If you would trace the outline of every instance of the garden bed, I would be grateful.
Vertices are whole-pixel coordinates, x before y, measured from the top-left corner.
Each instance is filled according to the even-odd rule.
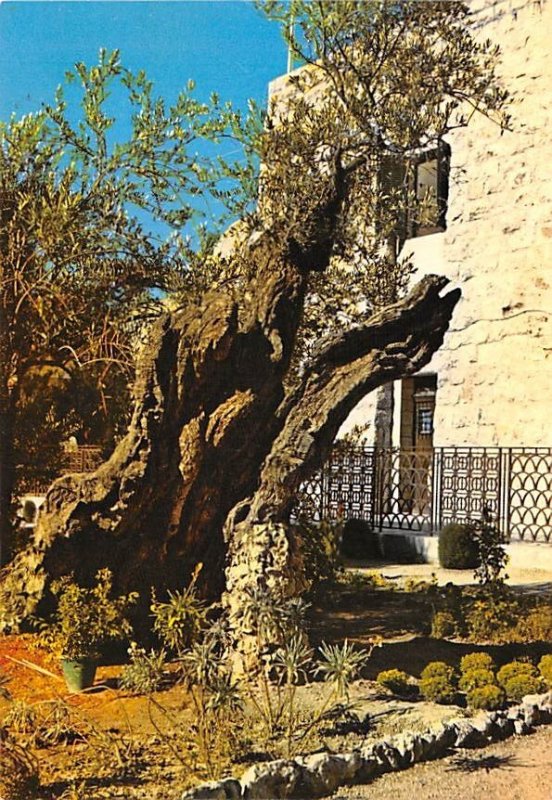
[[[244,772],[249,764],[277,757],[317,751],[348,752],[404,731],[419,732],[432,725],[467,715],[466,709],[456,705],[442,705],[415,698],[399,698],[386,691],[374,681],[380,670],[399,669],[418,677],[429,661],[444,661],[457,668],[463,655],[476,651],[488,651],[498,665],[526,656],[535,660],[552,650],[551,642],[484,644],[429,636],[435,599],[419,585],[373,577],[341,581],[324,593],[324,602],[315,600],[309,613],[312,643],[340,643],[345,639],[364,647],[380,637],[382,646],[374,649],[359,679],[352,682],[349,693],[350,711],[326,720],[299,740],[274,742],[267,748],[246,734],[230,755],[227,742],[220,742],[221,752],[212,754],[211,768],[197,765],[200,759],[194,732],[196,717],[193,693],[178,683],[148,697],[130,695],[117,688],[121,665],[100,666],[94,690],[78,695],[68,695],[56,666],[35,648],[36,636],[12,636],[0,638],[0,666],[10,680],[6,685],[13,699],[0,698],[0,717],[5,717],[18,702],[20,716],[30,706],[51,720],[42,733],[25,728],[20,717],[18,738],[38,756],[41,781],[40,800],[85,800],[107,798],[177,800],[185,789],[205,779]],[[324,705],[326,686],[317,679],[296,689],[296,709],[307,719],[309,712]]]

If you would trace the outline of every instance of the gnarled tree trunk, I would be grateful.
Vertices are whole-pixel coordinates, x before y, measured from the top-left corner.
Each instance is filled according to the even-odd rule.
[[[337,170],[304,227],[308,234],[301,240],[261,228],[235,241],[234,261],[242,278],[207,293],[201,300],[163,318],[155,327],[140,364],[134,393],[135,406],[129,430],[108,461],[91,475],[69,475],[53,483],[32,544],[5,569],[0,586],[0,608],[5,627],[47,607],[49,581],[72,571],[78,583],[90,583],[100,566],[112,569],[116,591],[137,590],[147,606],[152,586],[159,591],[185,586],[196,563],[203,562],[200,587],[205,598],[219,598],[227,582],[226,600],[235,629],[241,634],[240,604],[245,589],[275,587],[284,595],[299,591],[302,575],[293,573],[293,544],[286,524],[296,488],[324,459],[340,424],[361,396],[383,383],[421,368],[441,343],[459,292],[440,297],[444,279],[428,277],[405,299],[323,346],[296,387],[286,393],[284,385],[301,318],[309,270],[325,270],[332,251],[335,223],[344,195],[342,177]]]

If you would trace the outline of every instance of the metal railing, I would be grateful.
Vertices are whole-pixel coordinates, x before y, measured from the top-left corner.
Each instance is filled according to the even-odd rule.
[[[426,452],[396,448],[386,449],[370,447],[352,448],[337,446],[322,469],[301,487],[298,510],[315,518],[361,518],[370,522],[375,529],[393,528],[435,534],[447,523],[480,519],[484,513],[490,515],[500,529],[506,541],[513,540],[552,542],[552,448],[442,447]]]
[[[47,480],[43,475],[33,476],[31,469],[26,471],[31,473],[29,477],[21,478],[18,482],[19,494],[30,494],[39,496],[45,494],[54,479],[65,473],[85,473],[94,471],[103,461],[102,448],[95,445],[80,445],[75,448],[64,452],[57,474],[50,475]],[[23,471],[25,465],[20,465],[16,468],[16,472]]]

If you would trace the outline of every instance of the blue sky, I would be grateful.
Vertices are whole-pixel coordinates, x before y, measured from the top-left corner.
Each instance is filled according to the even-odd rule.
[[[100,47],[120,50],[123,64],[133,70],[144,69],[155,84],[157,92],[171,101],[191,77],[196,81],[198,95],[203,98],[213,91],[242,107],[249,96],[261,101],[265,100],[268,81],[286,71],[286,53],[277,24],[266,21],[247,0],[185,0],[138,2],[134,0],[101,2],[93,0],[31,2],[27,0],[4,0],[0,5],[0,118],[6,119],[13,112],[19,115],[38,109],[41,103],[51,101],[56,86],[63,80],[64,72],[76,62],[96,63]]]
[[[120,50],[122,64],[135,72],[143,68],[155,87],[154,92],[171,103],[191,78],[196,82],[195,97],[206,100],[214,90],[222,100],[231,100],[234,106],[245,108],[249,97],[265,104],[269,81],[286,71],[287,55],[278,24],[268,21],[246,0],[153,0],[149,1],[43,0],[0,0],[0,119],[6,120],[13,114],[19,116],[39,109],[41,104],[53,101],[55,89],[64,79],[65,72],[79,61],[91,65],[97,62],[100,48]],[[210,216],[221,210],[216,202],[205,199],[193,202]],[[127,130],[127,121],[120,113],[118,131]],[[166,231],[154,221],[153,230]],[[224,149],[217,151],[225,156],[233,156]]]

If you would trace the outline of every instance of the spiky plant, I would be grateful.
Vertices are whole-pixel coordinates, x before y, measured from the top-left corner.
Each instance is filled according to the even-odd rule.
[[[37,795],[40,784],[38,769],[38,763],[35,757],[28,749],[24,749],[5,736],[0,735],[0,797],[4,800],[36,800]]]

